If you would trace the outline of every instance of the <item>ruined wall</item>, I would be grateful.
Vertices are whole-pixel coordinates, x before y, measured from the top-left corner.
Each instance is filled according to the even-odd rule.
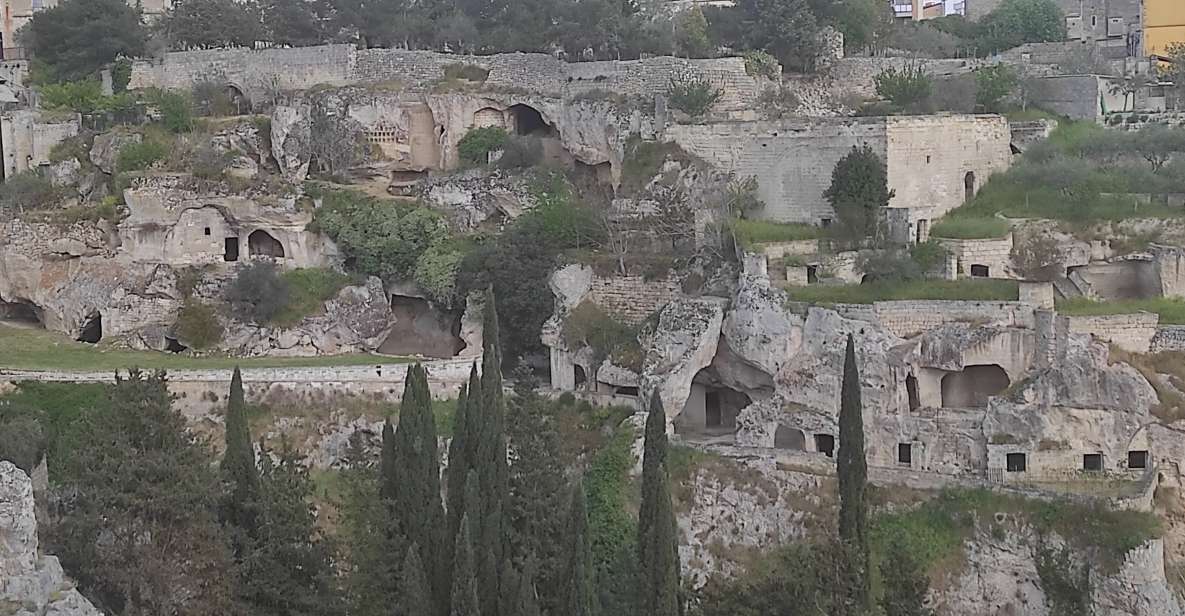
[[[1157,327],[1156,332],[1151,341],[1149,352],[1157,353],[1162,352],[1185,351],[1185,325],[1161,325]]]
[[[1094,299],[1107,300],[1140,299],[1161,297],[1162,285],[1157,264],[1152,261],[1136,259],[1109,262],[1097,262],[1070,268],[1068,277],[1083,290],[1085,295]]]
[[[831,207],[823,197],[836,164],[856,146],[868,145],[887,163],[889,187],[897,192],[891,204],[895,207],[922,208],[925,217],[934,218],[964,202],[966,173],[974,173],[976,190],[994,173],[1006,169],[1010,161],[1008,124],[1002,117],[949,115],[876,118],[798,119],[772,122],[677,125],[668,127],[665,135],[690,153],[740,177],[756,176],[760,195],[766,204],[761,216],[777,221],[815,223],[835,217]]]
[[[957,259],[957,273],[962,276],[972,276],[972,265],[979,265],[988,267],[988,277],[995,278],[1015,278],[1011,262],[1011,253],[1013,246],[1013,238],[1010,232],[1006,237],[994,239],[940,239],[941,244]]]
[[[1157,335],[1159,316],[1154,313],[1141,312],[1129,314],[1089,316],[1059,316],[1059,319],[1064,319],[1070,332],[1088,334],[1130,352],[1145,353],[1150,349],[1153,338]]]
[[[1113,93],[1110,87],[1113,79],[1094,75],[1058,75],[1032,80],[1032,99],[1033,104],[1054,113],[1078,120],[1101,121],[1106,113],[1124,110],[1124,95]]]
[[[30,170],[49,162],[49,155],[54,146],[78,133],[80,125],[78,116],[60,122],[42,122],[39,111],[19,110],[3,115],[0,119],[0,145],[3,151],[3,165],[4,177],[10,177],[18,173]]]
[[[610,315],[628,324],[635,325],[643,321],[678,295],[681,287],[675,278],[648,280],[642,276],[593,276],[588,297]]]
[[[876,320],[897,337],[907,337],[945,324],[961,322],[1010,327],[1033,328],[1034,307],[1017,302],[943,301],[905,301],[876,302],[872,307]]]

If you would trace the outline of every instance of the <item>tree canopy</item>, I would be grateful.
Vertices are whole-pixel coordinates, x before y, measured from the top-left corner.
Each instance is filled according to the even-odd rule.
[[[28,26],[29,41],[25,42],[36,59],[35,73],[38,78],[51,82],[79,80],[90,77],[97,77],[99,70],[120,56],[134,57],[144,54],[147,34],[141,25],[138,11],[123,0],[65,0],[56,6],[36,13]],[[12,46],[11,42],[5,40],[5,46]]]

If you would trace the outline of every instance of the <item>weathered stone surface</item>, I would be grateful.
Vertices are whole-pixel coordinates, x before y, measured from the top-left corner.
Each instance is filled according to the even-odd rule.
[[[644,400],[649,400],[654,391],[658,393],[668,418],[673,418],[681,412],[687,400],[693,379],[698,372],[710,364],[717,351],[726,300],[719,298],[677,298],[660,311],[657,328],[642,337],[641,343],[645,355],[640,390]]]
[[[1036,538],[1026,527],[1009,524],[1006,531],[997,537],[981,532],[964,544],[966,551],[966,564],[962,572],[949,587],[933,592],[937,611],[943,615],[975,614],[1008,614],[1016,616],[1048,616],[1049,610],[1037,571],[1034,549]]]
[[[102,616],[100,612],[76,590],[65,577],[57,558],[50,556],[39,556],[32,479],[10,462],[0,460],[0,607],[10,607],[16,611],[4,613],[16,616]]]
[[[281,176],[286,180],[292,182],[301,182],[307,177],[311,154],[311,126],[308,105],[278,105],[273,109],[271,119],[271,149],[273,157],[278,165]]]
[[[115,172],[116,163],[120,150],[127,145],[140,143],[142,139],[141,134],[126,132],[108,132],[96,136],[89,154],[90,161],[107,175]]]
[[[803,320],[785,310],[787,298],[784,292],[769,287],[753,277],[745,275],[741,277],[741,282],[723,324],[722,333],[732,353],[739,359],[771,376],[779,373],[784,365],[802,345]]]
[[[69,159],[47,166],[45,172],[47,177],[54,186],[60,188],[74,185],[78,183],[81,173],[82,164],[76,159],[70,157]]]

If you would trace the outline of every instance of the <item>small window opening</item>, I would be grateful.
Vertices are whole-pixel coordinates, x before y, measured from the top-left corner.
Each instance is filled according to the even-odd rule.
[[[907,466],[912,466],[912,444],[906,443],[900,443],[898,446],[898,463]]]
[[[814,284],[818,282],[818,265],[807,265],[806,269],[807,271],[807,284]]]
[[[1128,469],[1143,469],[1147,468],[1148,460],[1148,451],[1144,450],[1134,450],[1128,452]]]
[[[972,264],[970,267],[970,273],[971,277],[976,277],[985,278],[989,277],[990,269],[987,265],[977,264]]]
[[[820,222],[821,226],[824,228],[828,228],[832,225],[833,219],[831,218],[822,218]]]
[[[969,201],[975,196],[976,182],[975,172],[967,172],[964,177],[965,197],[965,201]]]
[[[577,364],[574,368],[574,383],[576,389],[582,389],[585,385],[587,381],[587,377],[584,368]]]
[[[203,231],[204,235],[206,236],[210,236],[211,234],[211,228],[209,227],[205,227]]]
[[[1022,453],[1010,453],[1006,455],[1006,468],[1007,472],[1026,472],[1026,454]]]
[[[1084,454],[1083,459],[1083,471],[1103,471],[1103,457],[1101,453],[1093,453],[1091,454]]]
[[[615,392],[617,394],[615,395],[636,397],[639,395],[639,388],[635,386],[624,386],[618,387]]]
[[[1097,26],[1097,16],[1092,14],[1091,19],[1091,24],[1092,28]]]
[[[705,405],[705,423],[707,428],[718,428],[722,426],[723,422],[723,417],[720,394],[718,391],[710,391],[705,393],[704,401]]]
[[[929,164],[931,163],[931,155],[927,155],[926,158],[926,163]]]
[[[829,434],[815,434],[814,438],[817,451],[823,453],[828,457],[834,457],[835,443],[834,436]]]

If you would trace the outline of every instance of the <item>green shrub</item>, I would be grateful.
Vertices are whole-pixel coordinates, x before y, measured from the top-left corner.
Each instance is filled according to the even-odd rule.
[[[672,79],[669,85],[668,98],[671,107],[681,111],[695,118],[702,116],[710,110],[723,95],[723,90],[714,86],[710,81],[705,78],[697,76],[686,76],[679,79]]]
[[[224,296],[234,315],[244,321],[262,324],[268,323],[281,314],[290,303],[290,289],[287,281],[280,277],[276,265],[268,261],[255,261],[247,265],[239,268],[234,279],[225,289]]]
[[[858,261],[859,270],[863,273],[862,284],[912,281],[923,278],[924,271],[908,252],[901,250],[877,250],[861,255]]]
[[[191,173],[196,177],[208,180],[219,180],[224,178],[231,159],[234,155],[229,152],[217,149],[207,143],[196,148],[191,154],[188,167]]]
[[[818,239],[824,237],[824,230],[819,227],[803,223],[781,223],[764,220],[734,219],[731,224],[738,242],[745,247],[754,247],[758,244]]]
[[[586,300],[573,309],[564,323],[562,335],[567,346],[572,349],[577,349],[588,345],[593,351],[594,364],[599,364],[612,355],[623,357],[632,357],[638,354],[632,352],[634,347],[638,346],[637,330],[614,319],[593,302]]]
[[[194,84],[191,95],[194,109],[199,115],[207,117],[223,117],[237,115],[239,111],[226,86],[219,81],[204,81]]]
[[[351,278],[345,274],[326,268],[301,268],[287,271],[280,275],[280,286],[286,290],[287,302],[276,311],[267,322],[282,327],[291,327],[306,317],[318,313],[321,309],[324,302],[335,297],[342,288],[351,282]]]
[[[939,242],[933,239],[924,242],[915,244],[910,249],[910,253],[912,258],[919,266],[923,271],[928,272],[933,271],[941,267],[945,262],[950,252]]]
[[[103,97],[100,83],[96,80],[83,80],[85,81],[68,82],[57,84],[47,84],[39,87],[42,106],[47,109],[58,109],[69,110],[81,113],[91,113],[100,108]]]
[[[667,159],[683,162],[691,161],[691,157],[677,144],[669,142],[643,141],[632,137],[625,147],[620,190],[624,194],[632,194],[644,188],[660,171]]]
[[[111,67],[112,89],[115,94],[119,94],[125,92],[130,82],[133,65],[133,61],[125,57],[120,57],[113,63]]]
[[[893,68],[886,69],[874,77],[877,95],[892,102],[897,108],[911,112],[920,111],[923,103],[932,95],[932,81],[920,64],[912,64],[904,67],[900,70]]]
[[[762,76],[771,79],[777,79],[781,73],[781,67],[777,59],[773,55],[761,50],[751,50],[743,53],[746,73],[751,76]]]
[[[154,91],[149,94],[149,100],[155,104],[161,114],[161,125],[170,132],[177,134],[188,132],[193,129],[193,102],[188,94],[172,91]]]
[[[455,80],[462,80],[480,82],[484,82],[488,78],[489,70],[476,65],[464,63],[454,63],[444,66],[444,75],[446,79]]]
[[[482,165],[487,163],[489,152],[503,148],[510,137],[505,129],[497,126],[470,129],[458,143],[458,154],[461,160],[471,164]]]
[[[456,300],[457,278],[464,256],[463,252],[445,243],[428,248],[417,260],[413,274],[413,278],[417,285],[428,293],[433,301],[447,308],[452,306]]]
[[[983,217],[948,215],[937,222],[932,228],[930,233],[932,237],[956,239],[985,239],[1002,237],[1006,235],[1010,228],[1007,221],[994,217]]]
[[[60,142],[51,149],[49,156],[49,161],[55,163],[73,159],[77,160],[85,165],[89,163],[89,148],[88,139],[83,135],[77,135]]]
[[[0,185],[0,208],[13,208],[20,211],[44,209],[54,205],[63,198],[63,191],[57,188],[46,178],[36,171],[25,171],[13,176]]]
[[[223,328],[213,308],[194,299],[190,299],[185,301],[178,313],[174,328],[174,332],[180,342],[194,349],[206,349],[214,346],[221,342],[223,334]]]
[[[1019,80],[1015,70],[1007,65],[1002,64],[994,66],[980,68],[974,71],[976,86],[976,104],[986,111],[991,112],[999,112],[1004,98],[1011,94],[1018,84]]]
[[[139,143],[131,143],[124,146],[119,151],[116,162],[116,167],[119,172],[141,171],[149,168],[155,164],[166,159],[170,153],[170,148],[166,144],[150,139],[146,139]]]

